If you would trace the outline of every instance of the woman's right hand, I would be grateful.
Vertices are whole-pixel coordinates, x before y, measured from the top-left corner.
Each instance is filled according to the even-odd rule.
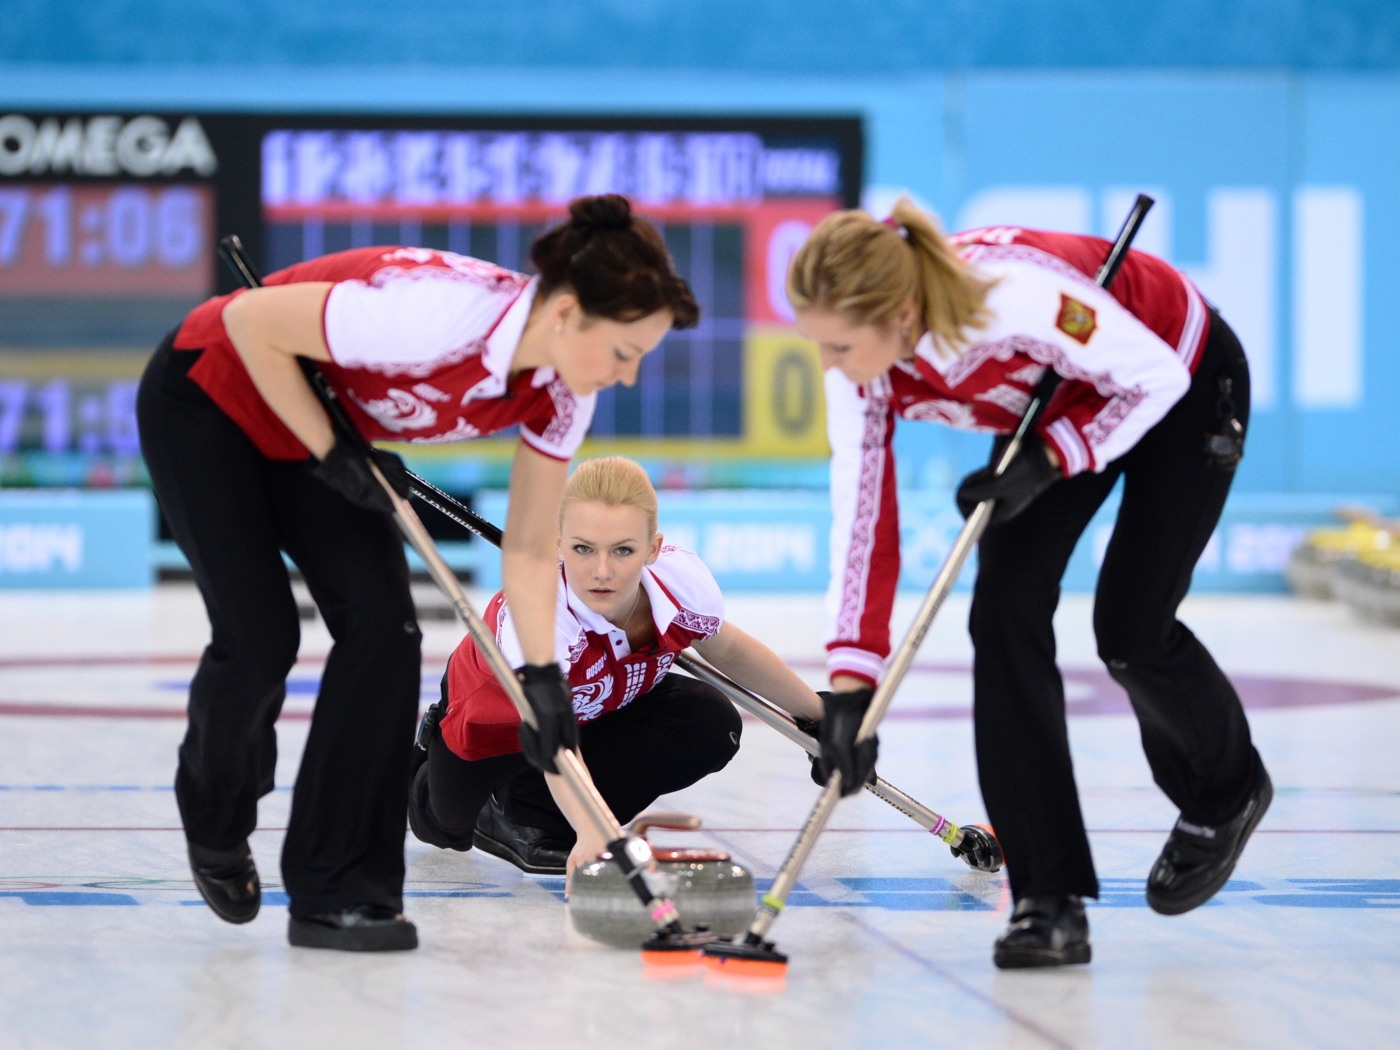
[[[590,863],[608,848],[606,843],[592,831],[578,834],[576,842],[567,859],[566,866],[566,898],[571,890],[571,880],[575,870]]]
[[[577,868],[592,862],[598,855],[607,849],[608,842],[601,837],[578,798],[566,786],[561,775],[546,772],[545,780],[554,800],[577,834],[576,842],[566,861],[566,898],[570,891],[572,876]],[[591,779],[584,768],[583,774],[591,785]]]
[[[862,679],[847,675],[838,674],[831,677],[831,692],[836,693],[853,692],[858,690],[870,688],[869,683]]]
[[[371,472],[365,458],[342,440],[338,440],[324,457],[309,457],[304,464],[309,473],[353,504],[365,509],[388,515],[395,514],[395,507],[383,487]],[[400,497],[407,499],[409,494],[408,472],[400,456],[375,448],[373,452],[380,470]]]

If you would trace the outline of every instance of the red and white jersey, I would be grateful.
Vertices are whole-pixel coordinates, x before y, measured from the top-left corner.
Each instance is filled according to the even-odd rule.
[[[454,253],[415,248],[374,247],[329,254],[268,275],[266,285],[334,281],[324,306],[323,331],[332,360],[319,366],[357,426],[367,439],[429,443],[463,441],[519,424],[521,438],[540,453],[568,461],[584,439],[592,417],[595,396],[576,397],[549,367],[509,373],[538,285],[538,280]],[[222,310],[241,291],[207,301],[190,313],[176,336],[175,349],[204,350],[188,374],[270,459],[303,460],[309,452],[262,400],[223,327]]]
[[[667,674],[679,652],[718,633],[723,622],[723,599],[711,573],[695,552],[664,545],[655,564],[643,570],[642,583],[650,603],[657,639],[655,646],[633,654],[624,631],[590,609],[569,589],[562,570],[555,619],[557,663],[567,671],[576,719],[582,724],[621,708],[652,689]],[[518,751],[519,716],[469,636],[453,654],[448,665],[448,710],[440,723],[445,743],[454,754],[469,761]],[[499,591],[488,605],[483,621],[494,630],[497,643],[513,667],[522,667],[525,662],[504,593]]]
[[[1208,308],[1190,280],[1160,259],[1131,250],[1108,292],[1091,279],[1111,247],[1102,238],[993,227],[950,237],[978,273],[996,281],[985,301],[992,319],[984,329],[968,329],[961,353],[941,353],[927,333],[916,346],[914,361],[903,361],[865,387],[857,387],[832,368],[825,377],[831,462],[832,532],[826,639],[829,671],[877,682],[890,649],[889,622],[900,566],[898,513],[892,441],[896,417],[945,423],[959,428],[1005,434],[1014,430],[1028,406],[1033,389],[1048,366],[1064,377],[1037,430],[1058,455],[1065,475],[1101,470],[1131,449],[1185,395],[1208,333]]]

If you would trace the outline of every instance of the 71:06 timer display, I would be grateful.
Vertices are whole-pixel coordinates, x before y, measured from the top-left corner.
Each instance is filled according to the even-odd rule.
[[[10,184],[0,187],[0,296],[54,296],[131,294],[143,297],[198,296],[208,294],[212,287],[211,250],[213,207],[211,190],[201,185],[68,184],[64,183]]]

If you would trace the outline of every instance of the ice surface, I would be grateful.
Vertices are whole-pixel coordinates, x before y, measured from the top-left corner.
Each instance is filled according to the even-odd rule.
[[[647,977],[636,953],[600,948],[569,930],[558,880],[529,879],[492,857],[439,851],[407,838],[409,910],[423,941],[417,953],[371,957],[288,949],[276,865],[291,783],[328,638],[320,624],[308,624],[280,734],[279,789],[264,802],[253,845],[269,892],[264,913],[249,927],[223,925],[200,902],[187,873],[171,785],[183,693],[208,628],[191,589],[166,586],[149,595],[0,595],[0,1047],[544,1047],[548,1046],[767,1047],[1380,1047],[1400,1044],[1400,633],[1355,623],[1338,607],[1274,598],[1192,598],[1183,615],[1227,669],[1250,683],[1251,721],[1278,795],[1228,888],[1208,908],[1167,920],[1145,908],[1141,884],[1175,814],[1151,782],[1131,717],[1108,712],[1071,718],[1076,767],[1105,896],[1090,910],[1095,962],[1068,972],[997,973],[989,946],[1006,921],[1007,895],[1000,877],[974,875],[900,815],[869,796],[843,802],[775,936],[792,960],[784,991],[729,985],[695,971],[662,981]],[[959,823],[983,819],[972,760],[965,602],[952,601],[935,628],[882,739],[882,775]],[[816,794],[799,751],[757,723],[747,723],[742,751],[729,768],[665,803],[704,815],[706,832],[657,838],[720,845],[769,879]],[[811,597],[732,597],[728,614],[817,679],[821,604]],[[1068,597],[1057,625],[1072,700],[1113,712],[1096,665],[1086,599]],[[447,623],[425,623],[424,696],[430,696],[459,631]]]

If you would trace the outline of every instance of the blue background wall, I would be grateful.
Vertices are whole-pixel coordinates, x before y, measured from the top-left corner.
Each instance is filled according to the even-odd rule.
[[[1029,0],[755,3],[654,0],[525,0],[507,5],[350,0],[232,5],[204,0],[153,3],[9,0],[0,29],[0,107],[219,108],[507,112],[859,113],[866,119],[869,204],[878,210],[902,189],[939,211],[951,227],[975,220],[1107,229],[1116,225],[1124,194],[1146,186],[1162,199],[1152,244],[1193,273],[1245,336],[1263,389],[1240,486],[1245,490],[1349,493],[1400,492],[1396,421],[1400,414],[1400,262],[1394,250],[1400,222],[1400,4],[1365,2],[1105,2]],[[920,426],[900,434],[902,482],[909,487],[943,488],[984,455],[985,441]],[[1308,386],[1330,355],[1349,364],[1341,390]],[[1346,230],[1325,225],[1339,213],[1352,219]]]
[[[791,72],[870,73],[964,66],[1200,66],[1349,68],[1392,68],[1400,57],[1400,8],[1386,0],[852,0],[515,0],[509,3],[473,3],[460,0],[310,0],[231,3],[227,0],[7,0],[0,35],[0,60],[19,62],[195,62],[342,65],[409,63],[586,67],[725,68]]]

